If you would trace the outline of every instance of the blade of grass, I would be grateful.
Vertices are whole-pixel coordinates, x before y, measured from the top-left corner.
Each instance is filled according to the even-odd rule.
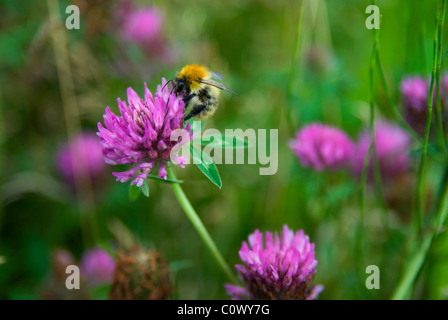
[[[65,28],[62,24],[62,20],[60,12],[59,2],[55,0],[47,0],[47,5],[49,17],[51,24],[51,37],[60,89],[64,117],[68,140],[72,141],[76,134],[80,132],[81,128],[81,124],[78,105],[71,68]],[[99,233],[96,212],[95,202],[92,183],[90,177],[84,170],[80,170],[79,173],[74,175],[77,202],[80,219],[80,225],[83,236],[84,245],[87,247],[91,246],[99,242]],[[81,162],[80,167],[86,169],[85,158],[80,156],[77,161]],[[76,153],[73,149],[72,154]]]
[[[406,121],[403,116],[398,109],[396,104],[394,102],[389,86],[388,86],[384,71],[378,50],[376,56],[376,64],[379,77],[380,81],[385,92],[388,103],[391,109],[396,121],[404,128],[415,141],[422,143],[422,139]]]
[[[4,142],[6,138],[5,136],[5,132],[4,128],[5,128],[4,114],[3,112],[4,108],[2,96],[2,90],[0,89],[0,150],[2,150]],[[4,177],[3,175],[5,171],[3,170],[4,162],[4,152],[0,152],[0,174],[1,172],[0,178],[3,182]],[[2,230],[3,212],[4,212],[3,208],[3,204],[2,197],[0,197],[0,233]],[[3,88],[4,88],[3,83],[3,78],[0,78],[0,88]]]
[[[417,183],[416,194],[416,212],[414,220],[416,227],[420,235],[423,227],[423,196],[423,175],[426,161],[432,117],[434,99],[433,98],[434,87],[436,75],[438,71],[438,56],[441,54],[442,46],[439,46],[439,35],[438,28],[436,28],[434,40],[433,67],[431,77],[430,87],[428,97],[428,112],[425,130],[423,145],[422,154],[418,169]],[[442,0],[444,4],[446,0]]]
[[[437,234],[445,224],[448,216],[448,183],[446,183],[441,203],[434,222],[433,231],[427,234],[420,243],[417,249],[413,254],[407,263],[397,286],[392,296],[392,300],[401,300],[406,298],[425,261],[432,243]]]
[[[184,192],[180,184],[176,183],[171,184],[174,193],[182,208],[190,221],[198,233],[198,234],[222,270],[227,276],[231,282],[238,283],[238,281],[234,274],[214,242],[200,218],[191,204],[188,198]],[[169,178],[174,181],[177,179],[171,167],[167,168]]]
[[[402,128],[404,128],[413,140],[423,146],[423,140],[408,123],[400,112],[392,97],[391,91],[387,83],[379,52],[377,52],[377,68],[378,73],[381,83],[386,95],[386,99],[392,111],[393,115]],[[442,155],[435,150],[430,150],[433,151],[429,155],[433,159],[439,162],[444,163],[446,162],[446,156]]]
[[[294,49],[293,55],[292,57],[287,90],[287,94],[288,108],[286,114],[286,118],[290,132],[294,132],[297,127],[297,123],[300,117],[293,116],[292,100],[294,83],[296,71],[298,64],[300,50],[300,42],[301,26],[303,9],[303,5],[304,1],[302,1],[299,8],[299,14],[297,22],[297,32]]]
[[[375,69],[379,38],[379,33],[378,29],[374,29],[374,38],[369,67],[369,97],[370,105],[369,128],[371,139],[370,145],[364,160],[362,174],[360,183],[361,183],[358,199],[359,211],[359,219],[356,234],[355,248],[356,256],[356,267],[360,286],[360,290],[364,283],[362,279],[364,275],[363,270],[363,261],[364,257],[363,246],[364,221],[365,211],[365,196],[369,169],[372,152],[376,154],[375,149],[375,121],[374,98],[374,69]],[[375,6],[376,1],[372,2]]]
[[[397,286],[392,296],[392,299],[405,299],[410,296],[412,287],[426,259],[427,254],[431,246],[433,239],[446,220],[448,209],[448,184],[446,184],[442,199],[434,223],[434,231],[424,236],[417,244],[417,248],[413,252],[411,256],[404,265],[404,268]],[[442,51],[442,46],[438,43],[444,39],[439,39],[440,31],[439,33],[440,22],[435,29],[433,52],[433,66],[431,78],[430,88],[428,96],[428,114],[426,123],[422,154],[418,170],[416,194],[416,208],[414,218],[414,224],[416,227],[417,236],[421,236],[423,229],[423,201],[424,197],[423,192],[423,176],[427,152],[432,116],[434,83],[439,67],[438,58]],[[444,14],[439,12],[437,21],[443,18]],[[442,7],[445,11],[446,0],[442,0]],[[409,239],[414,239],[415,233],[411,232]]]
[[[443,31],[445,19],[446,4],[446,0],[443,0],[442,7],[440,14],[440,17],[438,25],[438,39],[440,39],[437,50],[438,50],[437,72],[436,75],[437,80],[436,83],[436,110],[437,128],[438,144],[444,155],[446,155],[446,150],[445,137],[442,119],[442,112],[440,90],[440,80],[441,68],[443,56],[442,46],[443,38]]]

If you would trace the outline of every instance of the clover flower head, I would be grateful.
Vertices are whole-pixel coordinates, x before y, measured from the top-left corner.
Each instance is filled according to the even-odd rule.
[[[304,167],[310,167],[318,171],[326,169],[333,170],[341,169],[350,163],[353,152],[353,144],[349,137],[342,131],[334,127],[318,123],[314,123],[304,127],[296,133],[296,138],[290,141],[289,145]]]
[[[429,82],[423,78],[419,77],[407,77],[402,80],[400,87],[404,112],[404,116],[409,125],[418,133],[422,136],[424,134],[428,112],[428,104]],[[436,96],[435,91],[434,93],[434,99]]]
[[[75,185],[75,175],[86,176],[93,180],[101,178],[105,172],[105,165],[102,153],[102,147],[94,133],[80,133],[61,147],[57,153],[56,160],[58,169],[63,178],[71,185]]]
[[[140,47],[140,48],[151,61],[159,61],[171,62],[174,58],[174,51],[170,50],[170,46],[163,33],[164,17],[161,11],[156,6],[144,7],[133,10],[133,2],[127,3],[125,2],[117,18],[121,36],[124,41],[128,43],[133,43]]]
[[[82,274],[86,279],[90,285],[97,285],[109,283],[112,283],[115,268],[116,264],[113,258],[104,250],[98,247],[88,251],[83,255],[81,263],[81,268]]]
[[[169,265],[160,252],[156,250],[150,250],[137,246],[133,246],[130,248],[117,252],[117,263],[112,284],[109,293],[109,300],[166,300],[171,296],[172,288]]]
[[[104,126],[98,122],[98,135],[101,139],[105,162],[111,165],[132,165],[132,169],[122,172],[114,172],[113,175],[121,182],[127,182],[132,179],[131,185],[142,186],[146,178],[156,170],[160,178],[167,179],[167,173],[166,167],[170,163],[174,163],[183,167],[187,161],[186,157],[170,156],[173,151],[183,143],[178,140],[171,140],[171,135],[176,129],[185,130],[192,137],[190,124],[184,125],[183,119],[184,115],[184,102],[173,93],[171,94],[165,79],[162,79],[162,85],[158,85],[157,90],[154,97],[145,84],[144,100],[131,88],[127,89],[128,104],[119,98],[117,99],[121,116],[117,116],[107,106],[104,118]]]
[[[406,131],[397,125],[382,121],[375,122],[375,148],[378,159],[381,175],[384,180],[390,180],[406,172],[409,168],[411,163],[409,153],[411,144],[411,140]],[[356,175],[361,175],[364,165],[364,161],[371,143],[371,135],[367,130],[362,132],[357,143],[355,155],[353,158],[352,168]],[[373,167],[373,155],[370,160],[369,173],[369,178],[372,179]]]
[[[123,30],[123,34],[125,38],[135,42],[142,45],[145,45],[154,41],[158,39],[161,33],[163,25],[163,17],[160,11],[155,7],[144,7],[128,13],[124,22]]]
[[[265,241],[263,241],[263,234],[258,230],[249,235],[248,242],[243,242],[239,255],[244,265],[236,265],[235,267],[244,281],[245,287],[227,284],[226,291],[235,299],[240,299],[245,296],[254,299],[286,300],[291,299],[298,300],[315,299],[322,290],[322,286],[310,286],[316,272],[317,260],[315,259],[314,244],[309,242],[309,238],[302,230],[295,232],[284,225],[280,238],[277,233],[265,232]]]
[[[405,109],[412,109],[417,112],[425,111],[427,109],[427,105],[429,86],[427,80],[420,77],[405,77],[402,81],[400,87],[403,102]]]

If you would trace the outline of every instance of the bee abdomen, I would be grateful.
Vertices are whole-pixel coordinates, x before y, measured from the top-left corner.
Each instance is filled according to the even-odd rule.
[[[208,86],[199,90],[191,101],[193,105],[191,110],[189,114],[184,118],[185,121],[193,117],[199,119],[206,118],[214,114],[218,106],[218,102],[219,92],[215,92],[215,89],[215,88]]]
[[[205,103],[211,99],[213,99],[213,97],[209,92],[208,86],[198,91],[197,95],[199,100],[203,103]]]

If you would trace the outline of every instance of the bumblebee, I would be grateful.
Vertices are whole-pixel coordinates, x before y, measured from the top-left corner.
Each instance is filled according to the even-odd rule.
[[[181,95],[186,107],[191,104],[190,112],[184,117],[184,121],[186,121],[193,117],[197,119],[204,119],[213,115],[217,108],[218,107],[220,90],[224,90],[234,94],[236,93],[217,81],[222,81],[223,77],[219,74],[208,69],[205,67],[200,65],[192,64],[184,67],[177,75],[173,81],[173,87],[172,89],[177,96]]]

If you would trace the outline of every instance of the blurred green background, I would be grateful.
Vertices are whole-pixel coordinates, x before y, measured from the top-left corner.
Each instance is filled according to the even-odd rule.
[[[223,83],[239,95],[222,94],[218,111],[206,124],[206,128],[229,129],[279,129],[279,170],[274,176],[259,176],[259,165],[218,165],[223,183],[222,190],[211,184],[195,166],[174,169],[190,200],[230,266],[239,263],[238,251],[243,240],[256,229],[280,231],[284,224],[295,230],[304,229],[316,246],[318,265],[314,283],[326,286],[320,299],[389,299],[405,260],[407,233],[412,210],[417,157],[408,185],[393,190],[400,198],[398,206],[382,206],[371,188],[367,189],[364,239],[365,265],[357,266],[355,256],[355,230],[359,215],[358,195],[359,183],[348,173],[319,173],[302,167],[287,145],[297,129],[308,123],[318,121],[343,128],[354,139],[367,124],[369,115],[369,68],[374,32],[365,28],[366,8],[372,1],[347,0],[247,1],[231,0],[225,1],[135,1],[135,7],[156,6],[164,16],[163,38],[172,56],[168,61],[156,56],[148,57],[137,44],[122,42],[113,14],[120,1],[94,1],[91,5],[107,7],[102,14],[81,14],[81,30],[64,30],[75,94],[68,101],[79,109],[79,117],[69,118],[84,131],[95,132],[107,105],[118,114],[117,97],[125,99],[128,86],[143,95],[143,81],[154,92],[162,77],[171,79],[185,64],[200,63],[222,74]],[[68,134],[52,37],[57,31],[49,21],[49,1],[0,1],[0,258],[0,299],[41,299],[40,291],[50,273],[50,253],[57,248],[65,248],[79,258],[91,245],[82,231],[79,215],[85,208],[58,173],[55,159],[57,151],[67,140]],[[108,172],[88,209],[96,216],[100,245],[113,246],[115,239],[109,228],[111,221],[120,219],[143,245],[160,250],[172,267],[173,299],[228,299],[223,286],[228,281],[198,236],[173,195],[170,185],[150,180],[150,196],[129,201],[129,183],[116,183],[109,165]],[[380,54],[394,102],[400,104],[399,83],[408,74],[428,76],[431,70],[433,38],[439,1],[384,0],[377,3],[381,11]],[[418,279],[418,285],[410,297],[420,299],[448,297],[448,237],[443,235],[438,238]],[[365,290],[365,266],[378,265],[381,271],[381,290]],[[429,160],[425,183],[429,194],[436,194],[442,168]],[[379,116],[390,117],[385,91],[375,79],[376,110]],[[64,22],[69,1],[57,1],[59,13]],[[432,206],[433,199],[428,197],[428,208]],[[94,26],[105,26],[100,32]]]

